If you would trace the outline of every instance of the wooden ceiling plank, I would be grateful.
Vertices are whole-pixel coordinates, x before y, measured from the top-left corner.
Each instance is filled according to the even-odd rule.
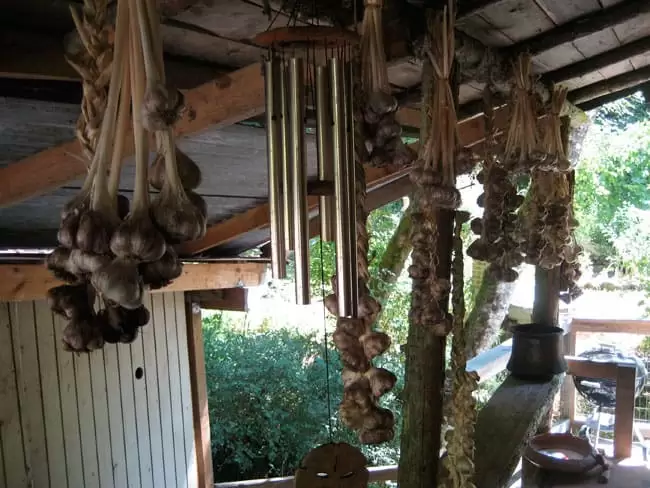
[[[610,8],[584,15],[550,30],[537,35],[506,49],[507,53],[511,55],[527,52],[534,56],[555,47],[584,37],[594,33],[622,23],[643,14],[650,12],[650,3],[646,0],[627,0]]]
[[[607,103],[613,102],[631,95],[639,91],[647,90],[650,91],[650,83],[644,81],[643,83],[637,84],[619,91],[617,91],[589,100],[578,105],[578,107],[584,111],[587,111],[595,109]]]
[[[178,291],[206,290],[246,286],[256,286],[260,284],[266,274],[268,266],[267,262],[238,260],[236,261],[222,261],[206,263],[184,263],[182,275],[168,286],[152,293]],[[53,276],[42,263],[36,264],[0,264],[0,274],[3,278],[0,282],[0,301],[6,302],[13,301],[35,300],[45,298],[48,289],[63,284]]]
[[[605,52],[577,63],[546,73],[543,77],[544,81],[559,83],[570,79],[579,77],[589,73],[594,72],[632,57],[649,52],[650,52],[650,36],[648,36],[633,42]]]
[[[579,105],[583,103],[603,96],[609,93],[618,92],[650,80],[650,65],[637,70],[626,72],[622,74],[569,92],[568,99],[573,103]]]

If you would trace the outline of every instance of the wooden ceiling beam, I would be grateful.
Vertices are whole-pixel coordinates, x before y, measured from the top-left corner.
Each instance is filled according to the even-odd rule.
[[[268,269],[268,263],[261,261],[232,260],[206,263],[184,263],[182,275],[168,286],[151,293],[180,291],[209,290],[245,286],[249,287],[259,285],[265,277]],[[42,263],[32,264],[0,264],[0,301],[4,302],[42,299],[46,297],[47,290],[63,283],[56,279]]]
[[[599,70],[633,57],[650,51],[650,36],[648,36],[584,60],[546,73],[542,77],[544,81],[558,83],[582,76]]]
[[[574,41],[611,27],[615,26],[646,13],[650,12],[650,2],[646,0],[626,0],[611,7],[584,15],[536,36],[504,49],[504,51],[511,56],[526,52],[534,56],[566,43]]]
[[[65,61],[65,53],[64,44],[60,38],[42,32],[17,30],[8,28],[0,30],[0,78],[24,80],[63,81],[80,82],[80,75]],[[227,72],[224,67],[191,59],[175,56],[165,55],[165,67],[166,77],[171,84],[181,89],[190,89],[212,80]],[[78,85],[78,100],[81,100],[81,86]]]
[[[210,226],[202,239],[183,244],[178,251],[183,255],[188,256],[204,252],[208,250],[228,243],[243,234],[267,228],[270,222],[269,217],[269,205],[265,203]],[[366,166],[366,180],[368,187],[368,199],[370,203],[370,210],[389,202],[381,203],[387,198],[391,198],[394,193],[389,193],[388,197],[382,191],[385,186],[394,185],[398,179],[401,190],[406,183],[405,177],[411,168],[404,168],[397,171],[393,168],[377,168]],[[483,117],[474,117],[459,123],[459,134],[462,146],[471,147],[482,142],[485,136],[485,129]],[[495,111],[497,129],[505,130],[509,119],[509,107],[503,106]],[[419,124],[418,112],[411,109],[408,118],[401,121],[410,120],[410,124]],[[318,202],[316,197],[309,197],[309,210],[313,212],[317,209]],[[413,144],[412,148],[417,149],[417,144]],[[311,222],[312,230],[315,224]]]
[[[185,136],[209,128],[224,127],[264,113],[264,91],[260,65],[258,63],[219,77],[209,82],[184,92],[187,108],[182,119],[175,126],[176,136]],[[84,175],[86,171],[82,158],[80,146],[76,140],[50,148],[8,165],[0,169],[0,208],[50,191]],[[128,155],[134,153],[131,139],[125,150]]]
[[[624,73],[620,75],[598,82],[585,86],[569,92],[567,98],[573,103],[578,105],[603,96],[609,93],[619,92],[622,90],[641,84],[650,80],[650,65],[642,68]]]
[[[645,82],[631,86],[625,89],[604,95],[579,104],[578,107],[584,111],[592,110],[598,108],[603,105],[608,103],[613,102],[631,95],[639,91],[650,91],[650,83]],[[648,102],[650,98],[645,101]]]

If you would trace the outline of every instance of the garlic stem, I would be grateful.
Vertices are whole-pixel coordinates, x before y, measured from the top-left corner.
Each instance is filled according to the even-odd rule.
[[[115,200],[118,194],[121,170],[124,157],[124,147],[128,129],[129,104],[131,94],[130,79],[132,75],[127,63],[122,78],[122,84],[120,96],[120,103],[118,112],[117,127],[115,133],[115,143],[113,151],[108,187],[110,199]]]
[[[106,181],[109,160],[108,149],[113,141],[118,102],[124,68],[124,55],[125,39],[128,43],[127,16],[128,12],[126,2],[118,2],[118,8],[116,24],[115,45],[108,97],[96,152],[93,159],[98,159],[97,173],[94,179],[93,189],[92,208],[96,209],[105,204],[108,199]]]
[[[134,6],[138,23],[145,68],[148,86],[152,86],[161,80],[154,53],[154,40],[150,28],[149,19],[145,10],[144,0],[131,0],[129,5]]]
[[[162,38],[160,32],[160,22],[159,11],[156,0],[146,0],[146,6],[149,22],[152,42],[155,55],[155,60],[160,78],[160,81],[165,82],[165,75],[163,57],[163,49]]]
[[[165,176],[166,176],[163,188],[166,186],[173,190],[175,194],[186,196],[184,189],[183,189],[178,170],[174,140],[174,135],[172,129],[168,128],[159,135],[161,135],[160,140],[165,159]]]
[[[138,36],[138,23],[136,18],[133,14],[131,18],[130,61],[132,72],[131,80],[133,128],[135,147],[135,183],[132,213],[146,211],[149,204],[149,199],[147,173],[148,161],[148,140],[142,122],[142,106],[145,88],[145,75],[143,66],[141,37]]]

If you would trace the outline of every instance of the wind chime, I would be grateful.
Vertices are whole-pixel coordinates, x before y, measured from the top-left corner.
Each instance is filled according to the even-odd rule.
[[[257,36],[256,42],[269,48],[264,65],[266,104],[266,117],[272,262],[273,278],[286,278],[287,253],[293,251],[295,263],[296,300],[301,305],[310,303],[309,248],[309,216],[308,195],[319,195],[321,236],[324,241],[335,241],[337,252],[337,285],[338,307],[342,315],[352,317],[357,314],[358,290],[354,194],[355,188],[352,70],[352,47],[359,40],[352,31],[320,26],[316,27],[286,27],[270,30]],[[313,129],[316,135],[318,160],[318,178],[308,182],[305,133]]]

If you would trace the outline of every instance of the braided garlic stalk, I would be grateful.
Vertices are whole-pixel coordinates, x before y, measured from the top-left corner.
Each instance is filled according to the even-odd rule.
[[[456,212],[453,245],[454,258],[452,262],[453,287],[452,294],[453,320],[453,333],[451,357],[451,368],[453,382],[451,428],[444,437],[447,442],[447,455],[443,461],[446,471],[446,479],[441,480],[441,486],[449,488],[476,488],[473,482],[474,470],[474,432],[477,413],[473,392],[478,386],[478,375],[474,372],[467,372],[466,341],[464,326],[465,309],[464,296],[463,244],[461,236],[462,224],[468,220],[469,216],[466,212]]]
[[[362,131],[360,135],[365,144],[359,148],[363,155],[363,160],[377,167],[393,164],[399,166],[405,166],[411,163],[415,158],[414,152],[404,144],[401,138],[401,127],[396,117],[399,102],[392,96],[388,75],[383,38],[383,27],[382,18],[383,0],[365,0],[365,6],[361,32],[361,52],[362,82],[363,96],[365,103],[359,115],[363,115]]]
[[[551,166],[539,167],[532,172],[530,207],[526,215],[527,239],[525,252],[527,262],[538,265],[545,269],[551,269],[561,265],[563,261],[574,262],[577,258],[572,232],[577,224],[572,215],[569,176],[564,170],[570,168],[570,164],[566,156],[561,134],[560,112],[566,98],[566,89],[556,89],[553,93],[550,108],[543,125],[544,132],[543,137],[545,153],[549,155],[548,162]],[[559,171],[547,171],[551,167]]]
[[[486,129],[485,152],[482,171],[478,175],[479,182],[483,184],[484,192],[479,198],[479,202],[484,208],[483,217],[474,219],[471,223],[472,230],[481,237],[470,245],[466,253],[473,259],[490,262],[489,272],[494,274],[500,281],[511,282],[517,280],[518,274],[515,270],[524,260],[519,249],[520,245],[515,226],[517,218],[515,213],[524,200],[522,196],[518,195],[517,190],[512,182],[508,171],[504,167],[496,152],[497,143],[493,108],[489,90],[487,87],[484,94],[485,106],[485,125]]]
[[[109,41],[109,27],[107,21],[107,0],[84,0],[84,4],[80,14],[75,6],[69,7],[79,36],[85,50],[76,54],[69,53],[65,56],[68,62],[82,77],[83,96],[81,107],[81,114],[78,120],[76,130],[77,137],[86,157],[91,161],[95,151],[107,101],[113,53],[113,48]]]
[[[359,118],[361,99],[355,96],[355,153],[357,257],[359,281],[359,304],[356,318],[338,317],[333,339],[340,353],[343,369],[344,394],[339,409],[341,419],[346,426],[358,432],[360,442],[364,444],[376,444],[391,440],[394,435],[394,417],[392,412],[379,406],[379,398],[393,388],[396,382],[396,376],[388,370],[373,366],[372,360],[390,348],[391,340],[387,334],[373,330],[373,325],[381,309],[379,302],[371,296],[367,284],[369,280],[367,214],[365,208],[366,188],[362,148],[363,140],[360,136]],[[325,299],[326,307],[333,315],[338,316],[337,298],[334,293]],[[355,93],[358,93],[359,84],[358,71],[354,69],[355,77]]]

